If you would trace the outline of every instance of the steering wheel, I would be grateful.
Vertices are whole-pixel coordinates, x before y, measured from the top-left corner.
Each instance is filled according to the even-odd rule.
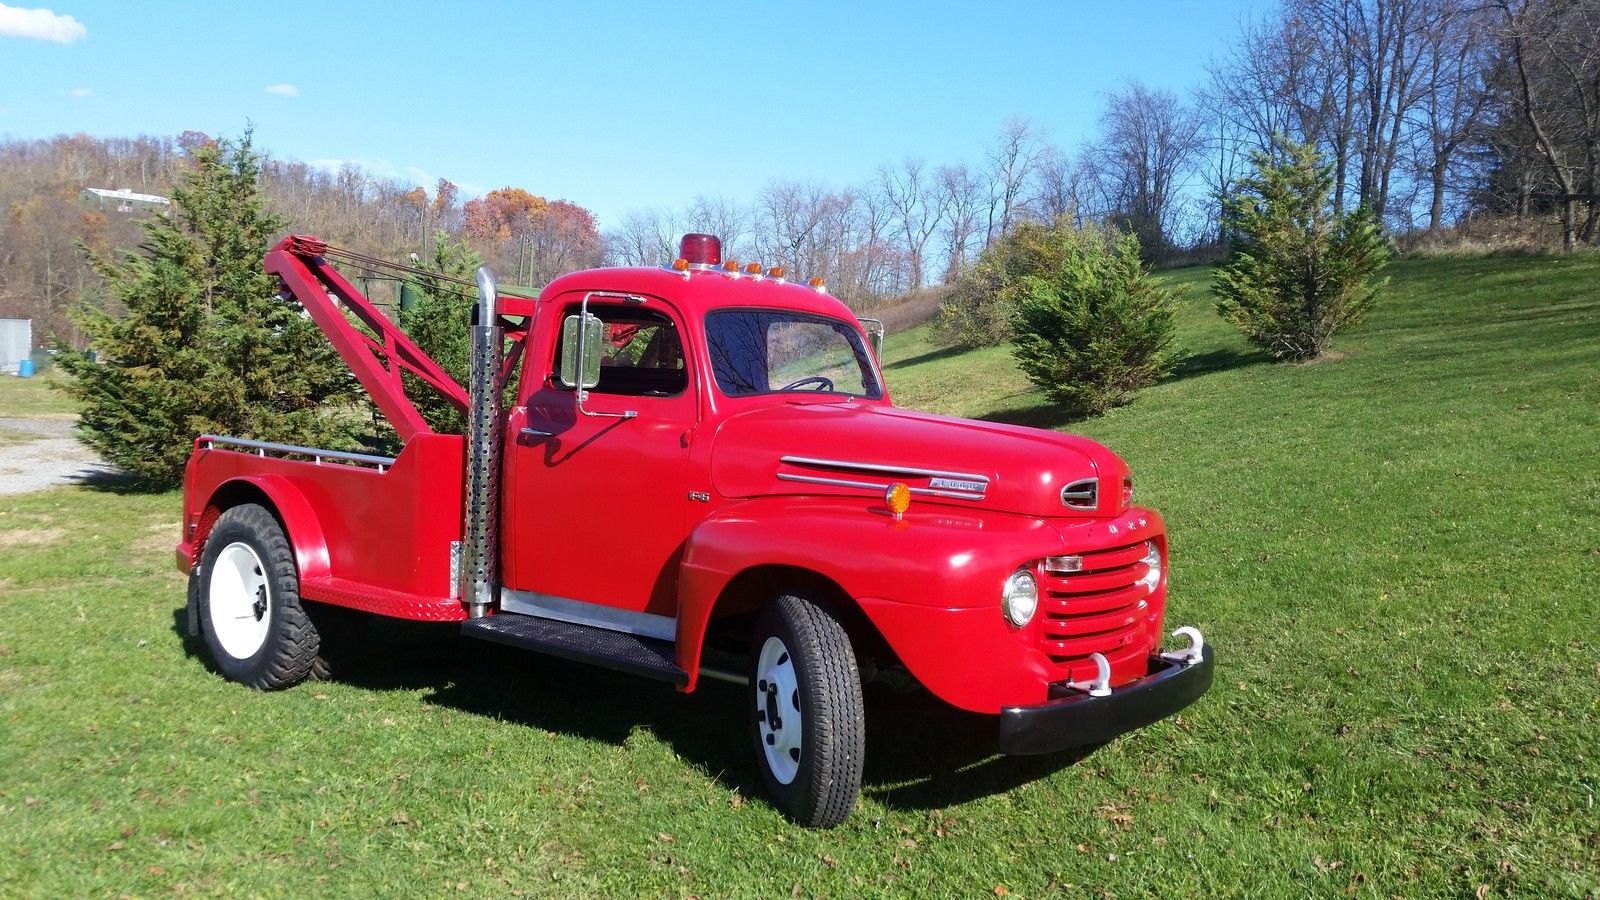
[[[814,375],[801,378],[782,387],[780,391],[792,391],[804,386],[813,384],[818,385],[817,391],[834,391],[834,385],[830,378],[818,375]]]

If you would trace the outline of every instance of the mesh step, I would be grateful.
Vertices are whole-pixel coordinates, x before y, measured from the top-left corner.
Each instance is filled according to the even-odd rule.
[[[464,635],[680,685],[687,684],[687,673],[676,665],[673,642],[612,631],[591,626],[513,613],[502,613],[468,620],[461,627]]]

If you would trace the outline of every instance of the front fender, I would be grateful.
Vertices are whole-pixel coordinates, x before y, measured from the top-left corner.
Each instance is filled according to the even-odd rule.
[[[680,572],[677,642],[678,663],[690,676],[692,689],[710,616],[726,588],[741,573],[757,566],[786,566],[813,572],[836,583],[872,619],[889,644],[924,684],[952,703],[970,708],[971,702],[954,682],[972,677],[963,670],[953,678],[940,677],[932,660],[954,661],[949,651],[961,649],[959,633],[985,621],[985,646],[1014,648],[1018,658],[1005,664],[1031,682],[1037,679],[1036,665],[1024,662],[1026,647],[1006,632],[997,608],[1003,582],[1016,567],[1044,555],[1063,551],[1060,531],[1033,517],[917,504],[898,521],[876,500],[841,497],[770,497],[729,504],[710,515],[691,532]],[[955,648],[944,643],[954,634],[959,641]],[[951,689],[935,689],[948,681]]]

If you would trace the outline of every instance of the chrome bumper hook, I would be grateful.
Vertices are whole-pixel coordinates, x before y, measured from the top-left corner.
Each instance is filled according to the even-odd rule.
[[[1068,681],[1068,687],[1086,693],[1092,697],[1100,697],[1109,696],[1111,692],[1109,681],[1111,673],[1110,664],[1103,654],[1095,651],[1088,656],[1096,665],[1096,677],[1085,685],[1074,681]]]
[[[1203,658],[1204,642],[1203,636],[1197,628],[1190,626],[1184,626],[1176,629],[1170,634],[1174,637],[1188,637],[1191,646],[1180,650],[1160,654],[1161,658],[1173,662],[1180,663],[1186,666],[1200,662]]]

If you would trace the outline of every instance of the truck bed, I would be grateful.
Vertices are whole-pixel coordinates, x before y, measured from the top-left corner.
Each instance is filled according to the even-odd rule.
[[[199,439],[188,475],[185,541],[178,548],[180,567],[189,567],[198,559],[214,516],[206,512],[242,494],[264,496],[278,513],[295,549],[304,598],[401,618],[434,621],[463,620],[467,615],[458,597],[452,571],[452,546],[461,539],[463,440],[458,435],[417,434],[389,465],[374,457],[356,461],[336,455],[318,456],[312,448],[261,449],[229,443],[226,438]]]

